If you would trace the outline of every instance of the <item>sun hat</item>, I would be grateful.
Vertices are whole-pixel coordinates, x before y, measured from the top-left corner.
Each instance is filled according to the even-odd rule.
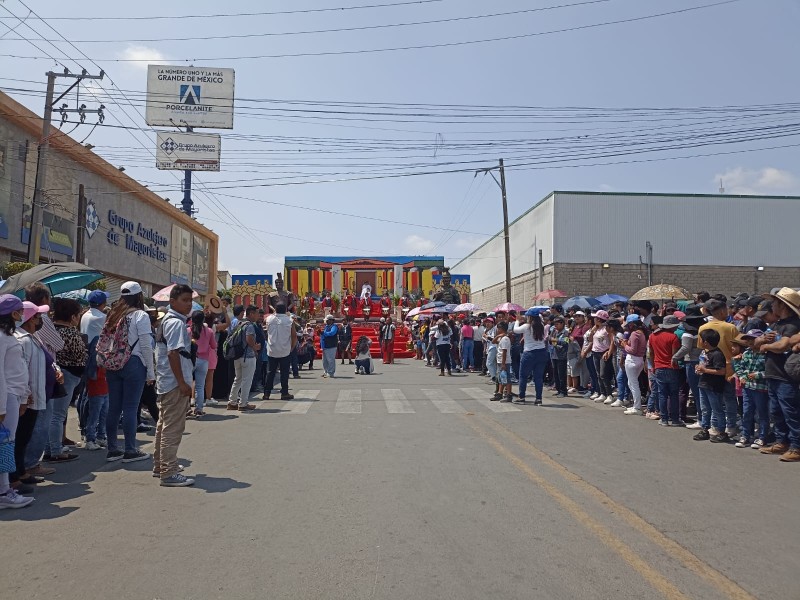
[[[739,336],[746,339],[755,339],[764,335],[764,333],[762,330],[754,328],[754,329],[749,330]]]
[[[607,311],[603,310],[599,310],[597,311],[591,315],[592,317],[602,319],[600,320],[607,321],[609,318],[609,314]]]
[[[135,296],[143,291],[141,286],[138,282],[132,281],[128,281],[123,284],[120,289],[122,296]]]
[[[14,312],[23,310],[23,302],[17,297],[11,294],[0,295],[0,315],[9,315]]]
[[[49,312],[50,307],[47,305],[38,306],[31,302],[25,301],[22,302],[23,308],[23,314],[22,323],[24,323],[31,319],[35,314],[41,314]]]
[[[675,329],[680,325],[680,321],[674,315],[669,315],[664,318],[662,323],[659,328],[666,329]]]
[[[739,334],[731,341],[742,346],[747,346],[747,342],[751,342],[754,338],[748,335],[742,334]]]
[[[99,306],[107,302],[110,294],[100,290],[94,290],[89,294],[87,299],[90,305],[95,306]]]
[[[702,313],[702,306],[697,304],[689,304],[684,310],[684,321],[705,321],[706,315]]]
[[[636,314],[631,314],[627,316],[625,320],[626,324],[630,324],[629,323],[641,321],[640,315]]]
[[[222,299],[215,295],[207,297],[206,304],[210,312],[214,314],[220,314],[226,311],[222,303]]]
[[[156,313],[160,310],[156,307],[153,307],[148,305],[144,305],[144,311],[147,312],[154,312]]]
[[[774,294],[765,294],[766,297],[779,300],[785,304],[798,316],[800,316],[800,293],[789,287],[784,287]]]

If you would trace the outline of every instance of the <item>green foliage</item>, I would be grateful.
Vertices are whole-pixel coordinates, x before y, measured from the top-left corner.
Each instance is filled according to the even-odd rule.
[[[95,290],[106,291],[107,287],[106,286],[106,279],[101,279],[87,286],[87,289],[91,290]]]
[[[0,270],[3,278],[6,279],[34,267],[33,264],[26,262],[5,262]]]

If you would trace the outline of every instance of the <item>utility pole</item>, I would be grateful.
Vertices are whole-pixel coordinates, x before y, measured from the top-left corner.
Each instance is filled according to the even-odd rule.
[[[45,183],[48,165],[48,150],[50,142],[52,116],[54,105],[62,99],[84,79],[103,79],[104,75],[102,70],[98,76],[89,75],[85,69],[80,75],[71,73],[65,68],[63,73],[46,72],[48,78],[43,122],[42,137],[39,144],[38,153],[38,158],[31,212],[31,222],[28,249],[28,261],[34,265],[39,265],[42,228],[44,198],[43,187]],[[74,83],[55,100],[53,98],[54,94],[55,80],[60,77],[76,79]],[[87,112],[82,108],[75,111],[66,111],[62,109],[62,115],[66,112]],[[102,107],[99,113],[97,114],[102,115]]]
[[[76,234],[75,257],[75,261],[82,264],[85,264],[85,242],[86,220],[87,202],[84,185],[79,184],[78,207],[76,221]]]
[[[489,173],[501,189],[503,214],[505,256],[505,272],[506,302],[511,302],[511,269],[510,246],[508,213],[504,166],[504,162],[502,158],[499,161],[499,167],[492,167],[478,170],[477,172]],[[500,176],[499,182],[492,172],[495,168],[499,168]]]
[[[191,195],[192,174],[192,170],[185,170],[184,185],[184,196],[181,204],[183,212],[191,218],[193,214],[193,203]],[[187,126],[186,129],[187,133],[191,133],[193,131],[192,127]]]

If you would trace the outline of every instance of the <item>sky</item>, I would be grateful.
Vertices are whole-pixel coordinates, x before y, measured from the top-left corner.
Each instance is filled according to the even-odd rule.
[[[153,1],[64,3],[0,0],[0,88],[41,115],[47,69],[104,69],[109,76],[89,90],[107,105],[106,124],[129,127],[92,127],[92,117],[70,134],[95,146],[94,151],[175,203],[181,201],[180,173],[155,169],[155,132],[143,121],[147,63],[235,68],[237,102],[234,129],[222,133],[222,171],[195,174],[196,219],[220,234],[219,267],[237,273],[278,273],[286,255],[443,255],[450,266],[502,229],[500,188],[483,170],[505,158],[509,216],[513,220],[553,190],[703,193],[755,194],[800,195],[800,128],[796,67],[800,3],[796,0],[593,0],[419,0],[317,0],[166,3]],[[516,39],[469,43],[503,37]],[[394,51],[374,50],[428,46]]]

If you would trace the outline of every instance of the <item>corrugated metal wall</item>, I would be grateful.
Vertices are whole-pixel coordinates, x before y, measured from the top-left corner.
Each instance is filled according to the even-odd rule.
[[[800,222],[800,198],[743,197],[739,196],[639,195],[555,192],[555,242],[554,251],[556,263],[599,263],[638,264],[640,256],[645,257],[645,243],[653,243],[653,264],[672,265],[763,266],[797,266],[800,255],[800,237],[797,233]]]

